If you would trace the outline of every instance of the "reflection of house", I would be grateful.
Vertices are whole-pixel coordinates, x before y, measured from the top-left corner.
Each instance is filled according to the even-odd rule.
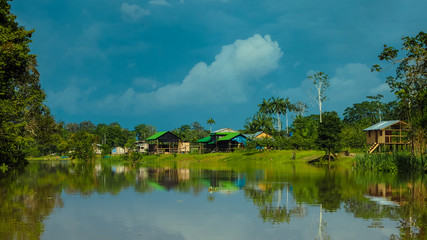
[[[259,139],[272,138],[272,136],[271,135],[266,133],[262,131],[259,131],[253,134],[243,134],[249,139]]]
[[[208,152],[216,151],[229,152],[236,150],[234,149],[242,148],[245,146],[247,138],[244,135],[237,132],[213,132],[207,137],[201,139],[196,142],[200,143]]]
[[[408,133],[410,129],[409,125],[402,121],[396,120],[391,121],[382,121],[376,124],[365,129],[366,133],[366,138],[367,144],[371,146],[368,152],[371,153],[378,148],[380,149],[386,146],[401,146],[401,148],[405,147],[405,146],[409,145]]]
[[[117,147],[115,148],[113,148],[111,152],[112,155],[122,155],[127,153],[128,151],[128,149],[127,148]]]
[[[147,138],[147,141],[149,145],[149,152],[158,154],[163,153],[167,154],[174,153],[184,153],[189,152],[189,143],[187,148],[187,143],[182,142],[181,139],[172,133],[168,131],[163,131],[165,132],[159,132]]]

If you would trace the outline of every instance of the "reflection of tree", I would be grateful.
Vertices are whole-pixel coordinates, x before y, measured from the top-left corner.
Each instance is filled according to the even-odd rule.
[[[259,189],[249,188],[245,189],[245,196],[251,199],[254,204],[259,210],[259,217],[265,222],[277,223],[290,222],[292,216],[296,216],[301,217],[305,216],[305,209],[302,204],[298,204],[298,205],[290,209],[288,209],[289,204],[288,200],[289,190],[289,186],[282,184],[274,184],[270,185],[264,191]],[[286,202],[284,202],[283,193],[283,188],[286,188]]]
[[[320,205],[319,221],[318,232],[318,233],[315,239],[323,240],[324,239],[330,239],[330,236],[328,236],[325,230],[327,225],[327,223],[323,221],[322,214],[322,205]]]
[[[47,218],[51,213],[54,207],[64,205],[60,197],[61,191],[61,185],[53,178],[49,172],[43,169],[31,169],[23,173],[11,172],[6,176],[0,176],[0,239],[39,239],[43,229],[43,220]],[[35,172],[37,173],[36,178],[31,174]]]

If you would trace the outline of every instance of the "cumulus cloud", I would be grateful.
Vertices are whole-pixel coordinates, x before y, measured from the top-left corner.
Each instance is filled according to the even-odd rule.
[[[168,6],[169,6],[169,3],[165,0],[153,0],[149,1],[149,4],[153,5]]]
[[[170,84],[160,88],[156,91],[148,94],[141,94],[137,97],[141,99],[153,99],[156,103],[164,105],[188,105],[212,103],[241,103],[246,101],[248,97],[248,90],[253,82],[276,69],[278,65],[279,60],[283,54],[277,42],[271,40],[269,35],[263,36],[257,34],[245,40],[237,40],[232,44],[223,46],[221,52],[216,56],[214,61],[210,65],[203,62],[197,63],[189,72],[181,83]]]
[[[138,87],[142,87],[147,89],[151,91],[161,86],[161,83],[155,80],[150,78],[140,77],[138,78],[134,78],[132,82],[134,86]]]
[[[259,79],[278,68],[279,61],[283,54],[277,42],[271,40],[269,35],[262,36],[257,34],[247,39],[241,40],[237,40],[232,44],[223,46],[219,54],[215,56],[214,61],[209,64],[202,62],[197,63],[189,72],[185,78],[180,82],[162,86],[157,80],[142,77],[133,79],[131,87],[120,93],[115,92],[95,101],[91,103],[85,104],[84,108],[102,111],[102,109],[115,109],[114,112],[119,113],[123,112],[130,113],[130,112],[137,113],[142,111],[146,111],[159,106],[165,107],[178,106],[201,106],[205,104],[220,104],[225,103],[230,104],[243,103],[247,101],[250,95],[250,91],[254,89],[254,83],[258,83]],[[55,98],[60,96],[63,93],[57,93]],[[81,96],[81,94],[73,94],[76,96]],[[73,102],[79,102],[76,98]]]
[[[134,21],[138,21],[143,17],[150,14],[150,11],[142,8],[140,6],[136,5],[132,5],[127,3],[122,3],[120,11],[121,9],[122,16],[126,19],[128,19]]]

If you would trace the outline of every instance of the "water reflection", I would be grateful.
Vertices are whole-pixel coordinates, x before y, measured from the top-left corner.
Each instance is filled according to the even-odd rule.
[[[371,229],[382,235],[385,229],[389,231],[385,234],[391,239],[425,239],[427,218],[425,202],[427,191],[424,176],[412,177],[393,175],[356,174],[346,171],[335,170],[309,169],[304,166],[274,166],[264,169],[252,169],[245,166],[243,170],[238,167],[219,170],[202,166],[192,167],[166,166],[157,168],[144,166],[132,166],[109,163],[82,164],[65,162],[33,162],[23,171],[10,171],[0,177],[0,239],[39,239],[45,229],[44,222],[58,208],[67,207],[62,198],[63,194],[90,197],[95,194],[116,196],[130,189],[139,194],[156,194],[164,192],[167,198],[169,193],[177,192],[194,196],[197,201],[206,201],[210,207],[220,207],[212,204],[219,200],[225,205],[223,196],[235,195],[239,202],[241,195],[258,213],[252,217],[275,226],[291,226],[305,232],[307,221],[311,228],[311,239],[327,239],[333,237],[330,230],[338,227],[327,223],[340,218],[348,218],[349,213],[353,219],[363,219],[369,221],[354,229]],[[397,226],[398,233],[392,230]],[[279,229],[289,231],[287,227]]]

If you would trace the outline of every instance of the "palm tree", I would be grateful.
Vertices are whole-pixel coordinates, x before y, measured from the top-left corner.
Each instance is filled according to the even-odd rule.
[[[210,132],[212,132],[212,124],[216,124],[216,122],[211,118],[207,120],[207,124],[211,125],[210,126]]]
[[[288,112],[294,111],[296,110],[296,106],[290,102],[289,98],[287,97],[284,101],[282,98],[284,107],[284,111],[286,118],[286,130],[287,134],[289,134],[288,125]]]
[[[259,112],[266,114],[270,114],[272,113],[271,110],[271,104],[270,100],[267,100],[263,98],[263,100],[261,104],[258,104],[259,110]]]
[[[286,103],[283,98],[276,97],[278,98],[271,97],[271,102],[270,106],[271,112],[275,113],[277,114],[278,128],[279,133],[281,130],[281,123],[280,114],[281,114],[286,111]]]

